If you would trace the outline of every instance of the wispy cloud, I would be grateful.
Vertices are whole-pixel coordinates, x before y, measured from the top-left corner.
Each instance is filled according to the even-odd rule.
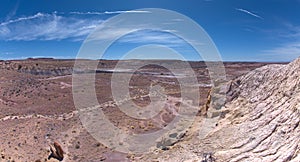
[[[14,7],[12,9],[8,14],[9,15],[7,15],[5,20],[7,21],[8,20],[15,15],[17,10],[18,10],[19,6],[20,0],[18,0]]]
[[[110,14],[114,14],[129,13],[150,13],[149,11],[135,10],[130,10],[128,11],[113,11],[97,12],[70,12],[70,14],[83,15],[101,15]]]
[[[112,26],[108,27],[103,26],[102,30],[97,30],[89,39],[93,41],[94,40],[98,41],[101,40],[109,40],[114,39],[120,36],[124,36],[119,39],[115,41],[117,41],[121,43],[144,44],[149,44],[156,43],[163,44],[171,46],[177,46],[182,44],[185,43],[183,40],[169,33],[170,32],[176,32],[174,31],[164,31],[148,30],[144,30],[148,25],[148,27],[151,25],[143,24],[145,25],[135,26],[135,28],[117,27]]]
[[[43,13],[37,13],[37,14],[25,17],[21,17],[16,19],[10,20],[0,23],[0,40],[12,41],[17,40],[27,41],[34,40],[58,40],[69,39],[75,41],[80,41],[84,39],[92,30],[104,20],[98,17],[87,18],[85,17],[59,15],[56,11],[51,14]]]
[[[260,19],[264,19],[264,18],[256,14],[245,9],[240,8],[236,8],[236,10],[250,15]]]
[[[3,60],[9,58],[13,55],[14,55],[14,52],[2,51],[0,51],[0,60]]]
[[[176,31],[163,31],[141,30],[144,29],[151,28],[151,24],[142,24],[134,26],[129,26],[125,25],[121,28],[119,25],[105,26],[101,23],[105,21],[101,15],[105,14],[122,13],[144,13],[149,11],[114,11],[112,12],[105,12],[101,13],[95,12],[78,13],[68,14],[55,12],[51,13],[37,13],[33,15],[21,17],[0,23],[0,40],[11,41],[28,41],[37,40],[41,41],[54,40],[61,40],[82,41],[97,27],[102,30],[98,30],[93,34],[94,38],[89,38],[92,40],[110,40],[130,32],[119,40],[120,43],[143,44],[160,44],[172,47],[185,48],[187,42],[169,33],[176,33]],[[175,23],[179,23],[184,20],[179,19],[172,20],[169,20]],[[90,15],[94,16],[85,16]]]
[[[263,55],[270,58],[274,58],[274,59],[278,58],[282,60],[290,61],[298,57],[300,57],[300,26],[295,25],[291,23],[284,21],[278,24],[280,24],[283,26],[284,30],[273,31],[272,34],[277,34],[278,37],[282,43],[273,48],[264,50],[262,51]]]
[[[295,39],[299,39],[300,37],[300,26],[298,26],[288,22],[284,22],[283,25],[285,30],[282,32],[280,33],[284,33],[280,36],[287,38]]]
[[[84,40],[87,35],[92,31],[100,24],[104,21],[103,15],[119,14],[124,13],[149,13],[149,11],[140,11],[134,10],[132,11],[116,11],[94,12],[80,12],[60,13],[56,12],[50,13],[42,13],[40,12],[33,15],[20,17],[15,19],[8,19],[4,22],[0,22],[0,40],[12,41],[19,40],[25,41],[38,40],[60,40],[69,39],[73,41],[80,41]],[[86,16],[90,14],[92,16]],[[116,32],[112,32],[116,34]]]
[[[150,28],[151,29],[151,24],[141,24],[139,25],[132,27],[134,28],[130,28],[115,26],[102,26],[104,27],[99,26],[98,30],[90,37],[88,41],[94,41],[111,40],[116,41],[119,43],[142,44],[159,44],[169,46],[167,47],[186,48],[187,46],[187,42],[173,34],[171,33],[176,33],[176,31],[175,30],[149,30]],[[204,45],[200,42],[195,40],[187,40],[194,43]],[[112,40],[115,39],[117,38],[119,39],[117,40]],[[118,38],[119,36],[123,36],[119,38]]]
[[[47,15],[49,14],[38,13],[36,14],[31,16],[25,17],[21,17],[16,19],[10,20],[8,20],[4,22],[0,23],[0,27],[1,26],[9,25],[10,24],[19,22],[33,19],[40,17],[42,17]]]
[[[10,55],[15,54],[13,52],[9,52],[5,51],[7,52],[0,52],[2,55]]]
[[[267,50],[262,51],[262,53],[264,57],[268,57],[270,59],[275,59],[287,61],[291,61],[291,60],[295,59],[300,56],[300,41],[298,42],[287,43],[275,48]]]
[[[144,30],[145,31],[140,31],[127,35],[120,39],[120,42],[131,43],[141,43],[150,44],[155,43],[164,44],[170,46],[181,46],[185,44],[186,42],[183,40],[169,33],[165,32],[158,31]]]
[[[290,54],[295,55],[299,55],[300,57],[300,42],[296,43],[286,44],[279,47],[277,47],[273,49],[269,50],[265,50],[265,52],[272,54],[288,55]]]

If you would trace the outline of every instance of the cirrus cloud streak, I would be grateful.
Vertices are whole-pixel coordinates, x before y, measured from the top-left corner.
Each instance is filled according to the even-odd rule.
[[[100,18],[90,18],[76,17],[61,15],[56,12],[51,13],[53,14],[41,13],[37,13],[37,14],[25,17],[21,17],[16,19],[10,20],[0,23],[0,40],[9,41],[21,41],[42,40],[59,40],[68,39],[76,41],[82,40],[99,24],[104,21]]]

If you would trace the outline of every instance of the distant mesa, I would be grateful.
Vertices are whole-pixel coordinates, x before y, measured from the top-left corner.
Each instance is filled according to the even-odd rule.
[[[50,58],[49,56],[49,58],[45,57],[40,57],[34,58],[30,57],[26,59],[29,60],[54,60],[54,58]]]

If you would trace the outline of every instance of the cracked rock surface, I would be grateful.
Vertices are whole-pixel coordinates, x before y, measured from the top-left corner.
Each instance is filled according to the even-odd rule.
[[[228,112],[221,117],[201,119],[197,119],[185,140],[175,145],[172,149],[162,152],[145,156],[141,158],[145,160],[155,159],[159,161],[218,161],[222,162],[227,161],[233,162],[242,161],[287,161],[300,162],[300,128],[299,124],[300,120],[300,57],[298,59],[286,65],[267,65],[250,72],[229,82],[227,94],[227,101],[222,110]],[[203,133],[210,127],[209,132]],[[211,158],[207,159],[208,154]]]

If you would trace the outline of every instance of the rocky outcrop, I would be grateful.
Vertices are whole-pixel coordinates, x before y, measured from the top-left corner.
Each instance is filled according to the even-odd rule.
[[[54,158],[60,161],[62,161],[64,158],[64,152],[61,146],[58,142],[55,141],[53,145],[50,145],[50,149],[51,153],[48,158],[49,159]]]
[[[62,66],[57,67],[53,66],[49,67],[46,66],[48,65],[39,65],[39,64],[32,61],[31,62],[27,61],[26,63],[23,63],[19,61],[0,61],[0,69],[12,70],[15,71],[23,73],[26,73],[34,75],[38,75],[55,76],[71,75],[73,71],[73,67],[72,66],[60,67]]]
[[[230,112],[226,117],[218,122],[218,127],[209,135],[212,141],[216,136],[223,137],[222,140],[216,140],[226,147],[221,149],[216,147],[216,151],[215,155],[219,161],[300,161],[300,128],[299,124],[300,120],[300,58],[287,65],[268,65],[252,71],[247,74],[232,81],[227,93],[228,101],[224,108]]]
[[[219,116],[211,116],[205,119],[199,117],[195,122],[194,126],[190,129],[186,138],[169,150],[164,152],[159,155],[146,155],[151,158],[145,156],[143,160],[158,159],[158,161],[209,161],[204,158],[208,154],[210,160],[224,162],[228,161],[232,162],[243,161],[279,161],[277,162],[287,161],[300,162],[300,128],[299,124],[300,120],[300,58],[287,65],[268,65],[254,70],[243,76],[237,78],[228,83],[226,104],[220,110]],[[212,105],[208,102],[207,105]]]
[[[18,70],[20,72],[27,73],[35,75],[43,75],[56,76],[71,75],[73,70],[72,68],[62,68],[46,69],[36,69],[34,68],[30,69],[27,68]]]

